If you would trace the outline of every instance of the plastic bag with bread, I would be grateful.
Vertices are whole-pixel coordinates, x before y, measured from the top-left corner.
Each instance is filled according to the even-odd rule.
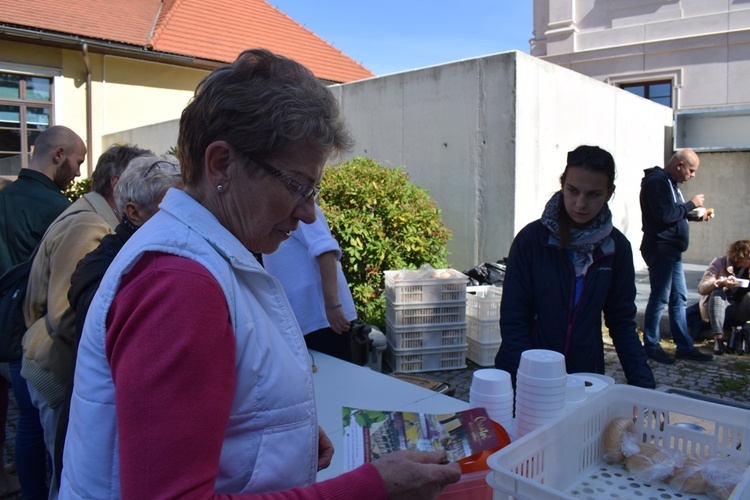
[[[676,467],[681,465],[684,458],[682,454],[676,451],[665,449],[653,444],[647,443],[640,443],[638,452],[626,457],[625,466],[637,481],[649,484],[661,481],[668,481],[674,473]]]
[[[625,433],[633,433],[635,429],[632,419],[624,417],[618,417],[611,420],[604,429],[603,435],[604,453],[603,458],[608,464],[621,463],[625,460],[625,456],[622,451],[623,437]]]
[[[677,491],[687,493],[693,493],[698,494],[706,492],[709,486],[704,473],[706,468],[705,462],[702,458],[694,456],[686,456],[680,465],[675,468],[674,473],[670,481],[670,486]]]
[[[722,500],[728,499],[739,482],[744,473],[750,465],[750,461],[746,458],[736,457],[722,457],[711,459],[706,461],[703,468],[703,474],[707,482],[708,486],[706,491],[710,497]]]

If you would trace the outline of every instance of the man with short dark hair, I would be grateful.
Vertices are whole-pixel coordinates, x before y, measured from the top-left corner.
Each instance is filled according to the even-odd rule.
[[[668,304],[670,331],[676,346],[676,358],[697,361],[710,361],[714,356],[702,352],[693,346],[687,327],[686,314],[687,291],[682,263],[682,253],[687,249],[689,241],[688,214],[697,207],[703,207],[704,195],[699,193],[686,203],[677,185],[686,182],[695,176],[700,162],[697,154],[691,148],[676,152],[664,168],[655,167],[647,169],[641,184],[640,201],[642,216],[643,239],[640,249],[648,268],[651,290],[644,317],[644,347],[648,358],[660,363],[675,364],[675,358],[664,351],[659,344],[660,335],[659,324],[663,308]],[[707,216],[703,215],[700,220],[708,220]]]
[[[69,186],[72,180],[80,174],[80,166],[86,158],[86,148],[81,138],[68,128],[63,126],[53,126],[40,134],[35,141],[33,155],[27,168],[21,169],[16,180],[0,192],[0,272],[27,259],[51,222],[70,205],[70,201],[60,192]]]
[[[61,191],[67,188],[73,179],[80,174],[80,167],[88,151],[82,139],[69,128],[62,126],[53,126],[40,133],[34,143],[34,149],[28,168],[21,169],[16,180],[0,191],[0,272],[27,260],[51,223],[69,206],[70,202]],[[41,498],[47,496],[46,475],[47,455],[37,409],[32,405],[25,381],[20,374],[21,364],[20,360],[9,364],[15,399],[19,407],[19,422],[17,428],[15,444],[16,466],[23,498]],[[0,398],[7,398],[7,389],[0,385]]]

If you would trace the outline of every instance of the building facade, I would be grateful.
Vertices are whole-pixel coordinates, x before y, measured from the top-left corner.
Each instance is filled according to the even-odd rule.
[[[746,192],[750,176],[750,69],[750,0],[534,0],[534,37],[531,41],[531,55],[538,57],[672,108],[674,119],[671,139],[667,143],[667,156],[673,149],[692,148],[699,153],[701,164],[698,176],[683,188],[687,197],[697,193],[704,193],[707,206],[717,208],[717,219],[708,224],[691,224],[691,244],[685,259],[696,262],[708,262],[714,256],[722,254],[729,242],[750,237],[749,203]]]

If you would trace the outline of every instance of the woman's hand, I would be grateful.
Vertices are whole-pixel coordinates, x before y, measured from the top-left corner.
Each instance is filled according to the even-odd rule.
[[[349,320],[347,319],[343,309],[343,307],[337,307],[333,309],[326,307],[326,315],[330,326],[334,332],[340,335],[349,330],[350,324]]]
[[[738,284],[735,277],[732,275],[716,279],[715,284],[716,288],[729,289],[737,288]]]
[[[322,427],[319,426],[318,453],[318,461],[317,470],[319,471],[325,469],[330,465],[334,452],[334,448],[332,443],[325,432]]]
[[[434,499],[446,485],[457,482],[461,476],[460,466],[456,463],[443,464],[446,456],[445,451],[433,452],[401,451],[388,454],[372,462],[379,472],[386,486],[389,498],[428,499]]]

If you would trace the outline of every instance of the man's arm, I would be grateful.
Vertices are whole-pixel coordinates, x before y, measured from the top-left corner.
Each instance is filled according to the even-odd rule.
[[[675,203],[676,192],[674,191],[670,181],[663,178],[654,178],[643,184],[641,198],[645,209],[655,222],[661,226],[667,226],[687,218],[687,213],[697,207],[693,200],[683,203]]]

